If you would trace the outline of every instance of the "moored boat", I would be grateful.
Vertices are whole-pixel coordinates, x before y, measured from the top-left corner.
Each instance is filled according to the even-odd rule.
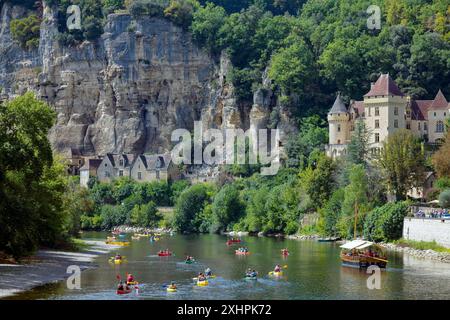
[[[381,268],[386,268],[388,261],[382,247],[372,242],[363,240],[354,240],[345,244],[340,247],[342,250],[340,256],[343,266],[355,267],[360,268],[367,268],[373,265],[375,265]]]

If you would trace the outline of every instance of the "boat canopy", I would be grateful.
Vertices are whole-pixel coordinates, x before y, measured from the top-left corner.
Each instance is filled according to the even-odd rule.
[[[374,245],[374,243],[369,241],[361,240],[355,240],[350,242],[343,244],[345,245],[340,246],[340,248],[350,250],[356,249],[358,250],[362,249],[367,248]]]

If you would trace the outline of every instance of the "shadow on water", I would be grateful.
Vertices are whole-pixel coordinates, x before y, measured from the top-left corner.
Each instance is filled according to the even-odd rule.
[[[226,237],[217,235],[193,235],[185,236],[177,235],[173,237],[163,236],[160,241],[151,243],[147,238],[133,241],[131,246],[122,248],[117,251],[126,257],[128,262],[121,265],[109,264],[108,260],[115,252],[95,258],[98,268],[88,270],[82,273],[81,290],[68,290],[65,281],[40,287],[14,297],[16,299],[91,299],[95,300],[160,299],[253,299],[257,300],[278,299],[447,299],[450,293],[450,265],[416,259],[396,253],[389,254],[389,267],[381,273],[381,289],[369,290],[367,284],[369,274],[362,270],[342,266],[339,257],[340,250],[338,244],[309,241],[283,240],[268,238],[246,237],[241,245],[249,248],[251,254],[247,256],[237,256],[234,251],[239,245],[229,246],[225,245]],[[139,292],[121,296],[116,295],[117,276],[125,277],[125,273],[132,273],[139,282]],[[211,279],[207,287],[198,287],[192,278],[209,266],[218,277]],[[268,273],[278,264],[287,266],[280,278],[269,277]],[[244,280],[244,274],[248,267],[260,272],[257,280]],[[106,233],[86,233],[82,236],[87,239],[106,239]],[[178,286],[178,292],[168,293],[165,286],[174,280]],[[175,254],[170,257],[158,257],[157,252],[168,248]],[[186,264],[183,259],[188,255],[193,256],[197,262],[193,264]],[[284,258],[280,252],[282,248],[288,248],[290,255]]]

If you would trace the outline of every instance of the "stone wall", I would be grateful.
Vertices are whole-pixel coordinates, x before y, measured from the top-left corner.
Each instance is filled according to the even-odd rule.
[[[439,244],[446,247],[450,247],[450,220],[444,220],[446,222],[442,222],[442,220],[433,219],[407,218],[406,217],[404,221],[403,234],[403,238],[408,240],[423,241],[429,241],[427,242],[435,241]]]

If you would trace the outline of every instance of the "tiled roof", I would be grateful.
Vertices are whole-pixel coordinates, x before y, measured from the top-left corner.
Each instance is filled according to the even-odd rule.
[[[329,112],[329,114],[345,113],[348,112],[347,109],[340,96],[340,94],[339,93],[332,107]]]
[[[353,101],[352,105],[351,106],[357,113],[360,118],[363,115],[364,111],[364,101]]]
[[[391,78],[389,74],[381,74],[381,75],[378,79],[375,84],[372,85],[370,91],[364,97],[385,96],[391,95],[396,96],[404,96],[404,95],[398,87],[394,80]]]
[[[434,100],[412,100],[411,103],[412,115],[412,119],[415,120],[419,120],[423,121],[424,120],[428,120],[428,111],[430,108],[433,101]]]
[[[431,109],[434,110],[447,110],[449,107],[449,105],[446,99],[441,90],[439,90],[436,96],[431,105]]]

